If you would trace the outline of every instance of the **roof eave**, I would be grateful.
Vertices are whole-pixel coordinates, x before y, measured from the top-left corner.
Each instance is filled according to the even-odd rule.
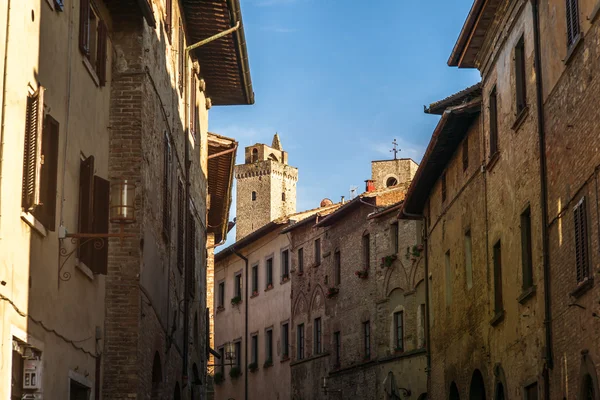
[[[469,68],[473,68],[475,65],[466,65],[463,61],[464,54],[467,49],[474,30],[477,28],[477,23],[482,10],[484,7],[487,0],[475,0],[467,17],[447,63],[450,67]]]

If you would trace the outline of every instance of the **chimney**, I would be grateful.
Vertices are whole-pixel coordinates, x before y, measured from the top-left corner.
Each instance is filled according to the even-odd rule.
[[[341,196],[341,203],[344,204],[345,198],[345,196]]]
[[[375,190],[375,184],[374,180],[370,179],[365,181],[366,183],[366,192],[371,192]]]

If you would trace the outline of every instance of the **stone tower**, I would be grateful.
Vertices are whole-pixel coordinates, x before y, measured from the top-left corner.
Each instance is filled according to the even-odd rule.
[[[245,148],[245,164],[235,166],[235,174],[237,181],[236,227],[236,241],[275,219],[296,212],[296,187],[298,176],[298,169],[288,165],[288,154],[283,150],[279,136],[276,133],[271,146],[259,143]]]

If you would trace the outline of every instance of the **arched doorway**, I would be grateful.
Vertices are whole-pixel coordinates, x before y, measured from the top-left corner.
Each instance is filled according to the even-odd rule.
[[[505,399],[504,388],[503,384],[499,382],[496,387],[496,393],[495,400],[503,400]]]
[[[181,400],[181,393],[179,383],[176,383],[174,393],[173,400]]]
[[[449,400],[460,400],[460,397],[458,389],[455,383],[456,382],[452,382],[450,386],[449,395]]]
[[[162,371],[162,366],[159,353],[155,351],[152,368],[152,384],[151,397],[153,400],[157,400],[161,398]]]
[[[580,392],[580,399],[583,400],[597,400],[595,394],[594,386],[593,383],[591,375],[587,374],[583,378],[582,382],[583,382]]]
[[[484,381],[483,377],[480,371],[476,368],[472,376],[469,394],[469,400],[485,400],[486,398],[485,388]]]

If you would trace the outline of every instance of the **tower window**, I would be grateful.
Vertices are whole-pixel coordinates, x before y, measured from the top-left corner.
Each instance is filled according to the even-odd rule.
[[[390,187],[395,186],[399,183],[398,182],[397,178],[393,177],[391,177],[387,179],[386,183],[386,187]]]
[[[258,149],[254,148],[252,151],[251,162],[253,163],[258,161]]]
[[[257,195],[256,191],[253,191],[251,197],[252,197],[252,201],[256,201]]]
[[[286,201],[286,197],[285,192],[282,192],[282,201]]]

